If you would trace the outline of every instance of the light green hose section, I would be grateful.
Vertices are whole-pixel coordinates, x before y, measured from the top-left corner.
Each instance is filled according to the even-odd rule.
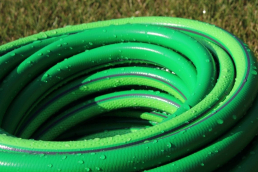
[[[164,17],[139,17],[104,21],[78,25],[40,33],[0,46],[0,122],[1,126],[0,145],[0,171],[105,171],[109,172],[152,171],[156,172],[173,171],[258,171],[257,161],[258,147],[256,135],[258,134],[258,100],[256,96],[258,84],[256,59],[246,44],[230,33],[213,25],[188,19]]]

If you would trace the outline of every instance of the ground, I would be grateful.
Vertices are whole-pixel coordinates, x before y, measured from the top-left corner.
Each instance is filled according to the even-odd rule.
[[[183,1],[175,0],[107,0],[103,1],[99,0],[17,0],[0,0],[0,45],[30,35],[40,32],[70,25],[120,18],[128,17],[149,16],[163,16],[180,17],[198,20],[214,24],[231,32],[247,43],[258,59],[258,0],[216,0],[212,1],[208,0],[185,0]]]

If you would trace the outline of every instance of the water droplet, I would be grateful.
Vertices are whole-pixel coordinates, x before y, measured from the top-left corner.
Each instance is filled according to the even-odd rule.
[[[185,110],[189,110],[190,108],[190,106],[186,104],[184,104],[183,107]]]
[[[46,155],[42,154],[39,154],[40,157],[44,157]]]
[[[196,110],[192,110],[192,112],[193,114],[197,112]]]
[[[45,75],[46,77],[50,77],[52,75],[46,74]]]
[[[201,163],[201,166],[204,166],[204,163]]]
[[[91,42],[89,42],[89,45],[93,45],[93,43]]]
[[[232,117],[235,121],[237,119],[236,115],[233,115]]]
[[[16,54],[15,53],[11,53],[11,56],[15,56]]]
[[[50,168],[54,166],[51,164],[49,164],[48,167],[50,167]]]
[[[100,158],[101,159],[103,160],[107,158],[106,157],[105,155],[101,155]]]
[[[103,28],[103,32],[106,32],[108,30],[104,29]]]
[[[66,159],[67,157],[68,156],[63,156],[62,159]]]
[[[224,122],[222,119],[218,119],[217,122],[219,124],[223,124]]]
[[[210,61],[210,59],[206,59],[206,62],[209,63]]]
[[[83,160],[79,160],[78,163],[80,164],[84,164],[84,161]]]
[[[228,72],[230,71],[226,68],[222,70],[227,73]]]
[[[60,47],[63,45],[59,44],[56,46]]]
[[[101,170],[101,168],[97,167],[96,166],[96,170],[99,171]]]
[[[91,170],[91,169],[86,167],[85,170],[88,172],[92,171]]]
[[[153,140],[153,143],[157,143],[159,141],[157,140]]]
[[[167,147],[170,148],[172,147],[172,145],[169,141],[169,143],[167,143]]]
[[[118,35],[113,35],[114,38],[118,37],[116,36]]]
[[[253,75],[257,75],[257,71],[256,70],[252,70],[251,72]]]

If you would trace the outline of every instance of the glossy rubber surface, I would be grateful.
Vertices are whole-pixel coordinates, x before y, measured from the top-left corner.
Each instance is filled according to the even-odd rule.
[[[258,86],[257,69],[257,62],[247,45],[227,31],[209,24],[186,19],[162,17],[141,17],[106,21],[85,24],[44,32],[0,46],[0,119],[1,125],[0,146],[0,171],[109,171],[113,172],[138,171],[196,171],[231,170],[258,171],[256,160],[258,150],[255,137],[258,132],[258,100],[256,96]],[[248,157],[241,161],[242,156]]]

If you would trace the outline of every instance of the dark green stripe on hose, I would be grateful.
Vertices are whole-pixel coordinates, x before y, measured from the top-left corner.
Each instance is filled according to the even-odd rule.
[[[0,67],[4,70],[0,71],[0,119],[1,123],[0,148],[0,171],[143,171],[210,171],[222,169],[227,162],[238,162],[238,164],[230,163],[224,168],[237,170],[240,165],[245,170],[258,170],[252,156],[245,161],[239,160],[240,152],[246,149],[258,133],[258,122],[255,96],[257,91],[257,66],[255,58],[247,45],[227,31],[205,23],[186,19],[159,17],[146,17],[142,18],[121,19],[85,24],[49,31],[12,42],[0,47]],[[251,152],[258,151],[254,145]]]

